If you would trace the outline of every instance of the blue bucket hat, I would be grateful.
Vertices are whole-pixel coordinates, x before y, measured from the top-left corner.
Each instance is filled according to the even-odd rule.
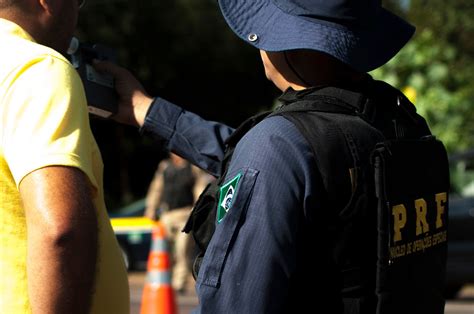
[[[261,50],[270,51],[279,51],[299,49],[309,49],[326,53],[342,61],[358,71],[367,72],[379,67],[389,61],[408,41],[416,30],[413,26],[394,14],[383,8],[380,0],[223,0],[219,0],[219,4],[224,17],[231,28],[239,37]]]

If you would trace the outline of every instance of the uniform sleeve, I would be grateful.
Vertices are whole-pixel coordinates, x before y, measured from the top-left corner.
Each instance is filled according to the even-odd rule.
[[[298,219],[309,202],[313,202],[311,192],[313,183],[311,179],[316,171],[310,148],[293,124],[282,117],[273,117],[266,119],[247,133],[237,146],[227,175],[220,190],[215,232],[204,257],[197,281],[197,290],[199,301],[198,313],[281,313],[288,296],[289,281],[296,268],[296,254]]]
[[[45,56],[37,59],[24,66],[17,74],[17,78],[9,87],[4,100],[5,107],[2,112],[3,126],[2,138],[4,150],[4,154],[17,185],[29,173],[40,168],[55,165],[77,167],[87,174],[93,186],[97,188],[97,183],[92,172],[92,148],[95,143],[90,128],[85,97],[81,81],[74,68],[64,60],[50,56]]]
[[[235,129],[223,124],[212,121],[207,121],[195,114],[185,110],[162,98],[156,98],[146,117],[144,125],[141,130],[142,133],[151,135],[157,139],[161,145],[164,145],[167,149],[176,153],[200,168],[206,170],[214,176],[218,176],[220,171],[220,162],[223,157],[225,147],[224,143],[226,139]]]

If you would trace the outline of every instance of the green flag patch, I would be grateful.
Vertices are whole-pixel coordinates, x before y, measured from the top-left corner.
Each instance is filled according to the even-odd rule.
[[[236,195],[237,188],[241,177],[241,172],[231,180],[220,188],[219,195],[219,200],[217,214],[217,222],[220,223],[227,213],[232,206],[233,200]]]

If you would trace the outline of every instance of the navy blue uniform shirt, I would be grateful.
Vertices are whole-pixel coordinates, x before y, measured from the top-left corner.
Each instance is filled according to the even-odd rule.
[[[316,168],[310,146],[292,123],[280,116],[273,116],[262,121],[245,135],[237,145],[223,185],[230,183],[235,189],[230,202],[219,204],[227,208],[219,224],[216,216],[216,229],[205,256],[195,285],[200,303],[195,313],[277,313],[282,311],[287,301],[289,290],[289,279],[296,269],[296,237],[298,225],[298,213],[313,207],[315,196],[311,194],[315,189]],[[154,134],[168,148],[216,176],[220,175],[220,162],[224,153],[224,141],[233,132],[232,128],[222,124],[205,120],[163,99],[157,98],[148,112],[142,132]]]

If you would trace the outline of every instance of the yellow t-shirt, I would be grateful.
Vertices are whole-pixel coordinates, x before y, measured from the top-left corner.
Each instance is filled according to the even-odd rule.
[[[30,313],[27,284],[26,259],[26,223],[18,188],[21,181],[30,172],[46,166],[57,165],[76,167],[82,170],[88,177],[95,190],[94,198],[99,224],[99,252],[92,309],[92,313],[103,314],[130,313],[129,292],[126,269],[105,207],[102,184],[102,162],[101,155],[91,131],[83,87],[77,72],[63,56],[50,48],[35,43],[33,39],[17,25],[4,19],[0,19],[0,219],[0,313],[17,314]]]

